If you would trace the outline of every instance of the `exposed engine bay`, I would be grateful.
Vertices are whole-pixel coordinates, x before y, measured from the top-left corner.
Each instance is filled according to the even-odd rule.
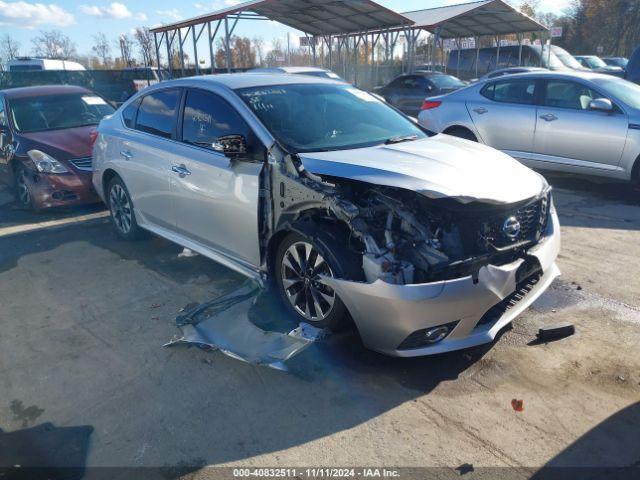
[[[551,200],[550,191],[542,193],[540,197],[515,205],[462,204],[454,199],[432,199],[418,193],[394,187],[385,187],[348,179],[315,175],[306,171],[300,160],[294,156],[288,158],[289,172],[274,169],[272,173],[275,225],[293,224],[303,218],[326,222],[338,222],[348,227],[346,247],[362,256],[362,268],[366,282],[372,283],[379,279],[391,284],[404,285],[425,283],[472,275],[475,277],[482,266],[506,264],[524,256],[524,252],[541,240],[548,221]]]

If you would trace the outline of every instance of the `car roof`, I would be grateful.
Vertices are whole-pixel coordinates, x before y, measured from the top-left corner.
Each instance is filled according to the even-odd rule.
[[[541,71],[538,71],[514,74],[507,77],[502,77],[491,79],[488,81],[504,80],[518,78],[527,78],[534,76],[545,78],[581,79],[589,81],[601,79],[609,79],[616,78],[609,75],[587,71],[573,71],[569,70],[560,72],[545,70]]]
[[[419,76],[429,77],[427,76],[433,76],[450,75],[437,71],[421,70],[417,70],[412,73],[409,73],[398,76],[401,77],[414,75]]]
[[[248,73],[258,73],[262,72],[267,73],[275,73],[279,72],[284,73],[290,73],[297,74],[295,73],[318,72],[327,72],[331,71],[323,68],[315,67],[285,66],[282,67],[278,67],[256,68],[249,70]]]
[[[298,75],[293,75],[286,73],[268,73],[255,72],[251,73],[239,73],[196,76],[162,82],[144,90],[156,89],[172,85],[177,86],[203,86],[216,84],[225,86],[231,89],[238,89],[256,87],[296,84],[345,84],[345,82],[333,79],[310,76]]]
[[[67,85],[50,85],[48,86],[36,86],[12,88],[0,91],[4,94],[6,98],[11,99],[33,97],[47,95],[57,95],[79,93],[94,93],[83,87]]]

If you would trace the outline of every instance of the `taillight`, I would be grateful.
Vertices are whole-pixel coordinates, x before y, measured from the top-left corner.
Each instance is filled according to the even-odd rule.
[[[428,110],[437,108],[443,103],[440,101],[433,101],[425,100],[421,106],[421,110]]]
[[[98,135],[98,131],[96,129],[92,129],[89,134],[90,139],[90,143],[92,147],[95,143],[97,139]]]

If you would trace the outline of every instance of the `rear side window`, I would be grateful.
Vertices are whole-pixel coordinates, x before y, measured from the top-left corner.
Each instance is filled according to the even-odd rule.
[[[209,149],[213,149],[213,145],[219,137],[230,135],[243,135],[247,142],[247,146],[250,154],[257,153],[258,142],[251,129],[231,105],[217,95],[197,90],[189,90],[185,101],[182,131],[182,138],[183,142]]]
[[[532,105],[535,99],[535,80],[525,79],[508,80],[491,83],[487,85],[482,89],[481,94],[491,100],[502,103],[508,103]]]
[[[134,128],[136,116],[140,101],[135,101],[129,105],[123,110],[122,114],[123,120],[126,126],[130,128]]]
[[[165,138],[172,138],[176,122],[176,113],[180,96],[180,91],[176,89],[174,90],[165,90],[150,94],[144,97],[138,111],[135,127],[138,130]]]

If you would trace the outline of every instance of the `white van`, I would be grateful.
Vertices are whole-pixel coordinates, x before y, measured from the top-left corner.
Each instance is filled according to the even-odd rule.
[[[27,58],[23,57],[7,61],[7,70],[11,72],[22,71],[32,71],[55,70],[84,71],[85,69],[81,64],[72,61],[52,59],[34,58]]]

